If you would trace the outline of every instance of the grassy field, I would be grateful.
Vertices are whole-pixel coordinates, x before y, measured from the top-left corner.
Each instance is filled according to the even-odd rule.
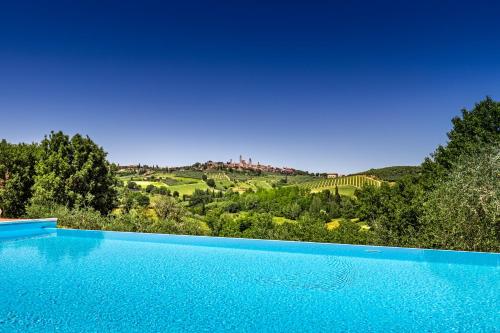
[[[284,217],[274,216],[273,218],[273,222],[276,224],[280,225],[286,223],[296,223],[296,221],[294,220],[288,219]]]
[[[175,191],[179,192],[180,196],[185,195],[191,195],[196,189],[205,190],[209,188],[204,182],[199,182],[201,183],[192,184],[176,185],[167,187],[173,192]]]
[[[326,228],[329,230],[334,230],[338,228],[342,223],[343,218],[335,218],[337,219],[332,219],[331,221],[326,223]],[[358,218],[351,219],[351,221],[357,224],[359,226],[360,230],[369,230],[370,228],[365,222],[361,222]]]
[[[149,185],[153,185],[158,187],[163,186],[167,186],[163,183],[154,181],[133,181],[142,188],[145,188]]]
[[[228,177],[224,172],[209,172],[205,175],[207,175],[207,178],[213,179],[217,181],[230,181],[229,175]]]
[[[165,187],[172,192],[177,191],[181,195],[191,195],[196,189],[205,190],[209,188],[203,179],[204,175],[209,179],[214,179],[216,183],[216,190],[223,191],[230,190],[241,193],[249,190],[256,191],[260,189],[271,189],[275,186],[299,186],[309,190],[313,193],[320,192],[324,190],[334,191],[337,186],[340,194],[346,196],[353,196],[356,189],[366,184],[377,186],[381,185],[382,181],[363,175],[355,175],[330,179],[315,177],[311,175],[303,175],[287,176],[276,174],[270,174],[254,175],[239,173],[228,173],[213,170],[206,173],[199,171],[178,171],[174,173],[160,172],[148,173],[144,175],[125,175],[119,178],[126,184],[129,181],[133,181],[139,185],[143,189],[150,185],[158,187]]]
[[[186,195],[191,195],[196,189],[205,190],[209,188],[207,184],[203,181],[201,179],[184,177],[185,176],[177,176],[171,173],[155,173],[155,174],[146,176],[144,177],[136,175],[128,175],[120,178],[125,184],[129,181],[133,181],[143,189],[150,185],[157,187],[164,187],[168,189],[173,193],[175,191],[179,192],[179,196]],[[145,178],[153,178],[156,180],[138,180]]]

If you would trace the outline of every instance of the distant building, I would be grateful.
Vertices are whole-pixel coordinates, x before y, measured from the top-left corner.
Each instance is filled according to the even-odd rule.
[[[296,172],[296,170],[292,168],[286,167],[281,168],[277,167],[274,167],[270,165],[265,165],[258,162],[255,165],[251,158],[248,158],[248,161],[244,159],[243,155],[240,155],[238,164],[231,159],[227,162],[221,164],[221,167],[225,165],[227,167],[236,169],[241,170],[247,170],[263,172],[278,172],[284,174],[292,174]],[[208,167],[212,167],[209,164]]]
[[[339,176],[339,174],[337,173],[327,173],[327,178],[338,178]]]

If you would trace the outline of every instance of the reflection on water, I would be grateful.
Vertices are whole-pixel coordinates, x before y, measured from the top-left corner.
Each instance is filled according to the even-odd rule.
[[[81,258],[85,257],[100,247],[103,241],[102,236],[96,235],[96,237],[90,238],[83,240],[78,238],[60,237],[55,237],[50,241],[57,242],[56,246],[50,242],[37,242],[36,246],[40,254],[44,256],[48,261],[56,262],[66,258],[73,260],[77,260]]]
[[[76,260],[86,257],[101,246],[103,239],[102,235],[97,234],[90,238],[58,237],[55,232],[49,233],[45,232],[41,232],[32,235],[31,237],[26,237],[11,239],[0,239],[0,256],[8,250],[23,250],[36,249],[41,257],[50,262],[55,263],[65,259]]]

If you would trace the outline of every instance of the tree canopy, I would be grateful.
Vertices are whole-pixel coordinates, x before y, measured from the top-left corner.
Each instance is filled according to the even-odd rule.
[[[106,154],[102,148],[98,146],[88,137],[84,137],[78,134],[71,138],[61,132],[53,132],[42,141],[40,147],[40,155],[35,168],[32,203],[39,204],[59,204],[71,207],[90,207],[104,214],[112,210],[116,201],[115,179],[112,168],[106,158]]]
[[[429,182],[433,182],[437,179],[445,177],[457,162],[463,155],[472,155],[477,154],[483,147],[498,145],[500,142],[500,102],[495,101],[489,97],[476,104],[472,110],[463,109],[461,117],[457,116],[452,119],[452,127],[451,131],[447,133],[448,141],[445,146],[440,145],[432,155],[431,158],[427,158],[422,165],[424,174]]]
[[[35,144],[13,144],[7,143],[4,139],[0,143],[0,208],[4,215],[13,217],[22,216],[25,212],[25,208],[32,195],[32,188],[34,181],[35,167],[39,153],[39,147]]]

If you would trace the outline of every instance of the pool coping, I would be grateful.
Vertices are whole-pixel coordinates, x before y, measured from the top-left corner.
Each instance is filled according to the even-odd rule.
[[[26,224],[35,224],[40,223],[53,222],[57,224],[58,219],[56,218],[44,218],[40,219],[4,219],[6,220],[0,219],[0,226],[3,225],[7,225]]]

